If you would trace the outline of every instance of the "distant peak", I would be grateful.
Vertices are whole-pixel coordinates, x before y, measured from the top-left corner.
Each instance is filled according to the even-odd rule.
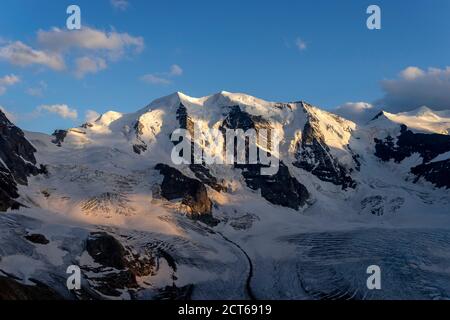
[[[418,116],[425,115],[429,115],[433,114],[434,116],[434,111],[431,109],[425,106],[422,106],[417,109],[413,110],[409,112],[406,112],[406,114]]]
[[[114,111],[107,111],[107,112],[103,114],[95,120],[95,124],[96,123],[103,125],[108,125],[114,121],[122,117],[123,115],[122,113]]]
[[[382,110],[376,114],[369,122],[374,121],[381,118],[388,118],[387,115],[389,113],[383,110]]]

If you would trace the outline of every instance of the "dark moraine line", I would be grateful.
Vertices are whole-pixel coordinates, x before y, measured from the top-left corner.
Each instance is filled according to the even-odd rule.
[[[253,266],[252,262],[250,258],[244,249],[239,245],[233,241],[224,236],[221,232],[215,232],[218,234],[226,241],[232,244],[240,250],[245,256],[248,262],[249,266],[249,270],[246,282],[246,293],[250,300],[257,300],[254,294],[253,293],[251,286],[251,282],[253,275]]]

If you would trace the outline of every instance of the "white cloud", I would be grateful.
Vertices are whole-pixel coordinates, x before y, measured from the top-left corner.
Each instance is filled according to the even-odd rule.
[[[183,73],[183,69],[179,66],[175,64],[171,66],[170,73],[171,76],[181,76]]]
[[[101,115],[97,112],[93,110],[87,110],[85,114],[85,118],[86,122],[93,122],[99,118],[100,116]]]
[[[3,77],[0,78],[0,85],[5,86],[10,86],[15,84],[19,82],[20,82],[20,78],[17,76],[13,74],[9,75],[7,75]]]
[[[8,61],[12,64],[22,66],[38,65],[42,65],[50,68],[54,70],[62,70],[66,67],[63,59],[61,55],[54,53],[34,49],[19,41],[16,41],[0,48],[0,59]]]
[[[89,27],[83,27],[81,30],[73,31],[57,28],[53,28],[49,30],[38,30],[37,35],[38,50],[25,44],[20,41],[4,43],[0,43],[0,60],[5,60],[12,64],[22,66],[41,65],[57,71],[66,70],[65,59],[74,59],[74,63],[76,67],[74,74],[78,77],[82,77],[87,73],[95,73],[106,68],[108,61],[117,61],[129,53],[133,53],[137,54],[142,52],[145,46],[143,37],[136,37],[126,33],[121,33],[114,30],[107,32]],[[29,92],[33,95],[33,89]]]
[[[375,104],[380,107],[389,111],[396,112],[407,111],[415,109],[425,105],[436,110],[443,110],[450,109],[450,66],[443,69],[435,68],[429,68],[426,70],[411,66],[401,71],[397,79],[385,80],[380,83],[384,92],[384,97],[376,101]]]
[[[110,0],[111,5],[116,9],[118,9],[124,11],[128,8],[129,4],[130,3],[126,0]]]
[[[406,80],[413,80],[418,78],[424,75],[425,74],[424,71],[417,67],[411,66],[410,66],[400,72],[401,77]]]
[[[0,95],[4,95],[2,94],[6,93],[8,85],[9,86],[11,86],[19,82],[20,82],[20,78],[17,76],[13,74],[9,75],[7,75],[0,78]]]
[[[11,122],[15,122],[17,121],[17,117],[15,113],[10,112],[7,110],[2,106],[0,106],[0,111],[2,111]]]
[[[82,29],[75,32],[58,28],[54,28],[49,31],[40,30],[38,33],[37,38],[40,45],[44,48],[53,52],[62,52],[71,49],[100,50],[108,51],[112,58],[119,58],[127,48],[132,48],[138,53],[142,51],[144,47],[144,39],[141,37],[136,37],[132,36],[127,33],[120,33],[113,31],[107,32],[87,27],[83,27]]]
[[[338,107],[332,111],[336,114],[345,118],[346,119],[353,121],[357,123],[363,123],[368,121],[374,117],[378,111],[374,107],[372,104],[365,102],[348,102]]]
[[[159,85],[166,85],[171,83],[171,80],[152,74],[148,74],[141,77],[141,80],[150,84]]]
[[[152,74],[147,74],[141,77],[141,80],[150,84],[159,85],[167,85],[172,83],[172,78],[181,76],[183,74],[183,70],[179,65],[175,64],[170,67],[170,68],[169,72],[158,73]]]
[[[101,58],[98,58],[82,57],[77,59],[76,60],[76,69],[75,73],[78,78],[82,78],[85,75],[89,73],[96,73],[101,70],[106,69],[107,65],[105,60]]]
[[[295,44],[297,48],[299,51],[303,51],[307,49],[307,43],[303,40],[301,38],[297,38],[295,41]]]
[[[39,106],[36,110],[38,114],[39,114],[45,111],[51,113],[56,114],[61,117],[65,119],[69,119],[76,120],[78,116],[77,110],[69,108],[66,104],[56,104],[54,105],[43,105]]]

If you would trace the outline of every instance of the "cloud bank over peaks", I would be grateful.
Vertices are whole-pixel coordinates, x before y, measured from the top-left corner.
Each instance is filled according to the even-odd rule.
[[[414,66],[410,66],[400,72],[396,79],[384,80],[381,83],[382,90],[384,91],[384,96],[373,103],[377,106],[391,112],[400,112],[413,110],[425,105],[434,110],[450,110],[450,66],[442,69],[432,67],[424,70]]]

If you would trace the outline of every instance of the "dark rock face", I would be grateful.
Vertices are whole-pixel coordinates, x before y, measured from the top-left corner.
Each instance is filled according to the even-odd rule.
[[[14,180],[14,178],[8,170],[4,168],[0,165],[0,211],[6,211],[10,208],[15,210],[19,209],[21,205],[16,201],[14,199],[19,197],[17,186]]]
[[[186,108],[181,102],[177,110],[176,115],[176,119],[179,121],[179,125],[181,129],[183,129],[188,130],[192,137],[194,134],[194,123],[190,117],[189,116]]]
[[[55,291],[49,287],[42,283],[35,280],[31,280],[36,284],[34,285],[25,285],[18,282],[13,279],[6,277],[0,277],[0,300],[41,300],[39,301],[48,300],[64,300],[64,298]]]
[[[255,116],[241,110],[239,106],[232,106],[228,108],[230,110],[227,116],[224,120],[219,128],[223,134],[224,142],[227,143],[226,130],[227,129],[235,130],[239,129],[245,132],[248,130],[255,130],[257,135],[261,129],[265,129],[269,135],[268,138],[268,146],[269,152],[271,149],[271,139],[270,130],[273,130],[270,122],[260,116]],[[246,160],[249,156],[249,147],[247,142],[246,144]],[[235,138],[234,144],[235,148],[234,152],[235,158],[237,154],[236,147],[236,138]]]
[[[250,129],[254,129],[257,131],[264,128],[268,130],[272,129],[270,122],[263,118],[264,117],[252,115],[246,112],[241,110],[240,106],[229,106],[230,111],[225,119],[222,124],[221,129],[227,128],[230,129],[242,129],[244,132]]]
[[[153,273],[156,265],[154,258],[150,256],[141,256],[133,253],[122,245],[115,237],[104,232],[97,232],[91,234],[86,241],[86,250],[96,263],[102,265],[102,267],[93,271],[103,274],[100,276],[94,276],[88,279],[96,290],[108,296],[120,296],[119,290],[139,288],[135,276],[145,276]],[[112,267],[116,270],[111,270]]]
[[[291,208],[296,210],[305,205],[309,197],[309,193],[305,186],[298,182],[296,178],[291,176],[287,167],[280,161],[279,171],[274,175],[270,176],[261,175],[260,173],[261,165],[236,165],[236,167],[243,169],[242,174],[248,187],[254,190],[261,189],[261,196],[273,204]]]
[[[144,276],[152,273],[154,269],[154,258],[144,257],[132,254],[130,250],[124,247],[115,237],[104,232],[95,232],[97,233],[92,233],[86,242],[86,251],[93,257],[94,261],[104,266],[110,267],[120,270],[129,269],[133,275]]]
[[[169,200],[182,199],[182,204],[188,206],[191,210],[190,214],[191,218],[197,219],[207,223],[212,223],[214,219],[212,217],[212,203],[208,197],[206,187],[198,180],[190,178],[184,175],[176,169],[164,164],[158,164],[154,169],[159,170],[164,177],[161,187],[161,194],[165,199]]]
[[[80,126],[81,128],[86,129],[90,128],[94,126],[92,123],[88,122],[85,123]]]
[[[39,244],[45,245],[49,243],[49,241],[44,235],[40,234],[31,234],[24,237],[29,241],[34,243]]]
[[[181,102],[176,112],[176,119],[178,120],[180,129],[184,129],[188,131],[191,137],[192,140],[194,136],[194,123],[190,116],[189,116],[186,108]],[[194,163],[194,143],[195,142],[191,141],[191,160],[190,158],[191,163]],[[173,142],[174,145],[176,145],[180,142]],[[181,152],[179,156],[183,156],[183,152]]]
[[[36,160],[34,156],[36,150],[25,137],[23,132],[9,121],[3,112],[0,111],[0,159],[3,161],[0,161],[0,211],[5,211],[10,208],[17,209],[20,205],[15,199],[19,196],[17,192],[17,184],[28,185],[27,177],[31,175],[35,175],[46,172],[42,165],[39,169],[36,165]]]
[[[382,216],[387,213],[391,214],[397,212],[404,204],[405,200],[401,197],[397,197],[389,198],[385,196],[377,195],[373,196],[369,196],[364,198],[361,202],[361,209],[360,213],[369,213],[378,216]]]
[[[384,161],[388,161],[392,159],[398,163],[415,153],[419,153],[423,159],[423,163],[427,163],[439,155],[450,151],[450,136],[446,135],[436,134],[414,133],[406,128],[408,127],[401,124],[401,133],[397,138],[397,142],[394,144],[394,139],[390,136],[386,137],[384,140],[374,139],[375,143],[375,155]]]
[[[137,121],[134,126],[136,137],[138,141],[139,142],[133,145],[133,150],[135,153],[140,154],[146,151],[147,149],[147,145],[141,138],[141,137],[143,133],[144,125],[139,121]]]
[[[297,161],[295,161],[292,165],[310,172],[321,180],[332,183],[336,185],[342,186],[342,189],[352,188],[356,188],[356,182],[351,177],[347,169],[340,164],[337,160],[332,157],[330,150],[325,141],[316,124],[317,120],[311,117],[307,123],[306,123],[303,131],[301,144],[298,148],[296,156]],[[357,160],[357,156],[355,154],[353,158]]]
[[[421,177],[439,187],[443,187],[450,188],[450,179],[449,166],[450,160],[429,163],[439,155],[450,151],[450,136],[446,135],[436,134],[414,133],[406,128],[408,127],[401,124],[401,131],[395,144],[393,137],[389,136],[382,140],[378,139],[374,139],[375,143],[375,155],[383,161],[389,161],[392,159],[398,163],[415,153],[419,153],[423,159],[422,165],[411,168],[411,173],[417,176],[414,182],[416,183]]]
[[[63,146],[62,145],[62,143],[66,137],[68,132],[65,130],[55,130],[53,134],[51,135],[55,137],[54,138],[52,141],[52,143],[56,144],[59,147]]]
[[[245,131],[251,129],[255,129],[255,123],[252,118],[255,117],[241,110],[239,106],[231,106],[230,111],[224,121],[222,125],[223,128],[236,129],[241,129]]]
[[[164,288],[159,290],[159,292],[154,298],[154,300],[158,300],[158,301],[162,300],[177,301],[186,301],[191,300],[192,291],[193,289],[193,285],[187,285],[182,287],[178,287],[173,284],[172,286],[167,286]]]
[[[138,144],[134,144],[133,146],[133,150],[136,154],[140,154],[146,151],[147,150],[147,146],[146,145]]]
[[[292,177],[287,167],[280,160],[278,173],[271,176],[260,175],[262,164],[235,164],[236,168],[242,169],[242,174],[248,187],[254,190],[261,190],[262,197],[273,204],[291,208],[297,210],[306,204],[306,201],[309,197],[309,193],[304,185],[298,182],[296,178]],[[255,116],[242,111],[239,106],[232,106],[227,116],[222,124],[221,129],[224,133],[224,138],[226,140],[225,129],[242,129],[244,132],[250,129],[254,129],[257,133],[261,129],[266,129],[269,133],[272,128],[270,122],[259,116]],[[249,148],[246,145],[246,157],[248,157]],[[269,146],[271,142],[269,138]]]
[[[37,175],[40,171],[36,166],[36,160],[34,156],[36,150],[25,137],[23,132],[17,127],[12,124],[0,110],[0,157],[6,165],[18,183],[25,185],[27,184],[27,177],[32,174]]]
[[[217,178],[213,176],[210,172],[210,171],[206,166],[199,164],[192,164],[189,166],[191,170],[200,181],[205,184],[209,186],[215,190],[219,192],[224,191],[226,191],[226,187],[225,187],[218,182]]]
[[[421,177],[437,186],[439,188],[446,187],[448,190],[450,187],[450,159],[441,161],[424,164],[411,168],[411,172],[416,176],[415,182],[417,182]]]
[[[115,268],[119,270],[122,270],[126,268],[126,262],[125,257],[126,253],[125,248],[121,245],[119,241],[112,236],[106,233],[92,233],[86,242],[86,249],[89,254],[93,257],[94,261],[102,265]]]

